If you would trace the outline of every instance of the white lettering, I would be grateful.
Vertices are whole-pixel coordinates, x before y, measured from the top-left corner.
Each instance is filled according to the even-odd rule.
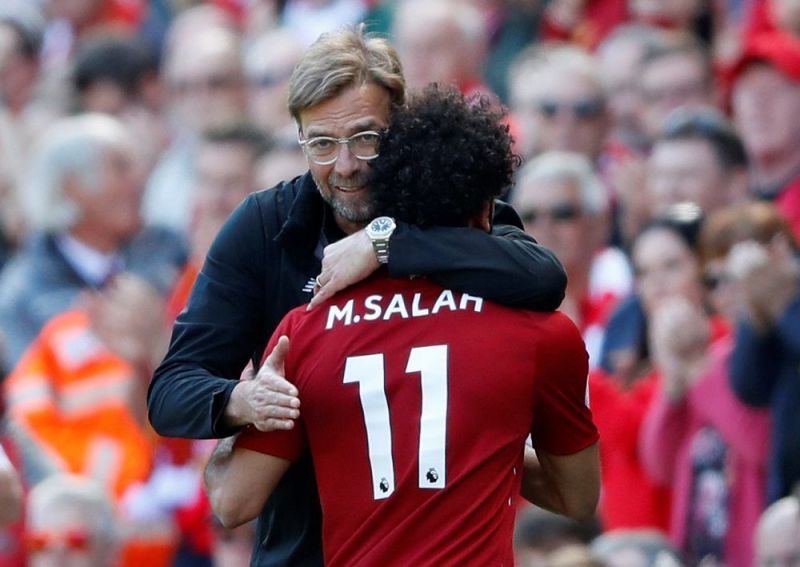
[[[402,294],[394,294],[383,316],[383,320],[388,320],[393,315],[397,313],[401,315],[402,318],[406,319],[408,318],[408,314]]]
[[[431,309],[431,313],[434,314],[438,313],[442,308],[447,307],[450,311],[455,311],[457,308],[454,297],[452,291],[445,289],[441,293],[434,304],[433,308]]]
[[[481,312],[482,306],[483,298],[475,296],[471,296],[467,294],[463,294],[460,299],[459,308],[461,310],[468,310],[468,302],[473,302],[474,306],[473,310],[476,312]]]
[[[378,303],[384,298],[380,295],[369,295],[365,300],[365,306],[368,311],[363,315],[363,320],[368,321],[379,319],[381,315],[382,309],[381,305]]]
[[[430,313],[429,309],[425,308],[420,308],[419,304],[422,294],[420,293],[415,293],[413,297],[412,306],[412,317],[426,316]]]
[[[330,330],[336,322],[344,321],[344,325],[350,325],[352,321],[354,300],[350,299],[341,310],[335,305],[331,305],[329,309],[325,330]]]

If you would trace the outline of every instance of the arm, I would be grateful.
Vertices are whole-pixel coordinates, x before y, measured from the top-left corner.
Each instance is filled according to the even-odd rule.
[[[737,327],[734,349],[731,355],[728,367],[731,386],[738,398],[748,405],[759,407],[768,406],[771,401],[773,390],[779,378],[781,355],[778,341],[774,333],[762,333],[747,322],[741,321]]]
[[[521,224],[515,212],[509,206],[498,202],[496,207],[495,226],[490,234],[477,229],[437,227],[423,230],[400,222],[390,241],[388,269],[391,275],[397,277],[424,275],[443,286],[510,306],[538,310],[555,310],[563,300],[566,283],[566,273],[553,253],[537,244],[535,240],[519,228]],[[308,306],[312,308],[326,300],[339,291],[367,277],[379,267],[371,244],[365,232],[361,230],[325,248],[320,280],[323,285]]]
[[[234,447],[234,437],[229,437],[220,441],[214,450],[204,471],[204,480],[213,512],[226,528],[233,528],[253,519],[261,512],[267,500],[290,465],[290,461],[247,449]]]
[[[536,505],[556,513],[562,514],[577,520],[591,519],[595,512],[600,492],[600,472],[598,443],[594,444],[574,454],[565,456],[557,456],[526,446],[521,493],[523,497]]]
[[[682,444],[686,438],[688,421],[690,417],[689,407],[686,398],[670,399],[664,391],[664,386],[659,385],[653,401],[646,410],[639,435],[639,455],[645,472],[657,483],[669,485],[674,477],[678,455]]]
[[[563,299],[566,285],[566,273],[553,253],[536,243],[534,239],[519,229],[506,225],[495,226],[491,234],[468,228],[433,228],[425,230],[406,225],[398,230],[392,238],[390,251],[389,270],[392,276],[426,275],[442,286],[458,290],[509,306],[545,311],[557,309]]]
[[[224,411],[242,370],[258,345],[263,343],[264,283],[267,279],[266,268],[267,257],[264,231],[258,202],[252,195],[236,210],[217,236],[191,294],[188,305],[176,321],[170,346],[165,358],[155,373],[148,392],[148,406],[150,421],[158,433],[168,436],[199,438],[223,437],[234,433],[237,424],[225,422]]]

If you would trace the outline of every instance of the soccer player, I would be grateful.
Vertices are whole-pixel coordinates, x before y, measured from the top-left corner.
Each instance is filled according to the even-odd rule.
[[[586,400],[587,355],[577,327],[563,314],[516,310],[436,285],[425,278],[393,279],[382,271],[313,310],[295,309],[280,323],[269,345],[286,354],[284,373],[293,379],[303,404],[296,428],[267,433],[249,427],[240,434],[230,455],[218,448],[208,465],[207,484],[215,512],[224,524],[234,526],[256,517],[285,470],[309,448],[323,508],[323,545],[326,565],[412,565],[511,564],[515,501],[520,493],[525,441],[530,433],[541,467],[525,479],[526,493],[538,504],[577,518],[593,514],[599,489],[598,438]],[[485,100],[468,101],[455,92],[430,89],[395,114],[391,129],[381,137],[381,155],[372,164],[371,190],[376,209],[384,214],[366,228],[378,234],[397,219],[423,227],[444,226],[489,231],[494,199],[510,181],[516,158],[511,154],[509,134]]]

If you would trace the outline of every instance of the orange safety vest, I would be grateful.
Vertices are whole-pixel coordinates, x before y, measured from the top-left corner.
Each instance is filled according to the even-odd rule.
[[[131,408],[132,396],[143,395],[135,382],[141,379],[128,362],[108,349],[92,332],[88,315],[81,310],[73,310],[54,317],[45,326],[3,384],[6,398],[8,416],[27,432],[43,451],[65,471],[93,478],[105,485],[117,502],[131,485],[147,480],[152,470],[156,443],[155,435],[138,422]],[[174,551],[172,541],[135,540],[123,543],[121,566],[138,565],[142,548],[152,554],[147,561],[147,565],[168,565]]]

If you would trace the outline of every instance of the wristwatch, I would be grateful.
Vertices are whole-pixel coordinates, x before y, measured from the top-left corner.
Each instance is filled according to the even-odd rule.
[[[393,218],[386,216],[382,216],[374,219],[367,225],[365,231],[373,246],[377,259],[380,264],[384,264],[388,263],[389,251],[389,240],[396,228],[396,224]]]

